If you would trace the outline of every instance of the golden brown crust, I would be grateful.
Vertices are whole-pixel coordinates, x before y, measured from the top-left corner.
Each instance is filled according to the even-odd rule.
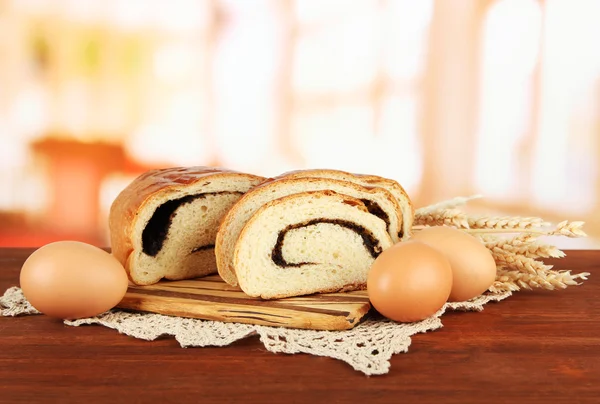
[[[218,167],[195,166],[193,167],[176,167],[151,170],[142,174],[135,179],[116,197],[111,206],[109,214],[109,228],[112,253],[124,266],[130,279],[131,255],[134,250],[133,241],[136,216],[144,207],[150,199],[159,195],[164,196],[174,193],[181,189],[203,180],[207,180],[213,176],[227,173],[232,174],[246,176],[260,182],[263,177]]]

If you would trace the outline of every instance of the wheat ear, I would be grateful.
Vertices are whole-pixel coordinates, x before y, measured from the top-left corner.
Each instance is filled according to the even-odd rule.
[[[517,291],[522,289],[526,289],[530,290],[536,288],[541,288],[549,290],[564,289],[570,286],[580,285],[581,283],[577,280],[586,280],[590,274],[586,272],[572,275],[570,271],[549,271],[543,274],[536,274],[526,273],[516,270],[508,270],[500,266],[497,271],[497,276],[496,280],[489,290],[493,292],[510,291]]]
[[[430,212],[423,214],[415,215],[413,230],[417,230],[429,226],[448,226],[460,228],[469,228],[468,218],[464,213],[457,209],[446,209],[435,212]]]
[[[487,236],[479,237],[486,247],[491,251],[494,256],[508,253],[518,255],[529,258],[563,258],[565,253],[553,245],[539,243],[536,236],[531,234],[520,234],[512,238],[502,238],[491,236]]]
[[[468,201],[482,197],[482,195],[474,195],[467,197],[456,197],[452,199],[433,204],[425,207],[420,208],[415,211],[415,216],[425,215],[432,212],[441,212],[439,211],[454,209],[467,203]]]

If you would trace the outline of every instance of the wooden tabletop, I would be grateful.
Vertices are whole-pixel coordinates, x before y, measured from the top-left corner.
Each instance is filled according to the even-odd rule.
[[[106,402],[111,403],[182,402],[248,402],[281,403],[296,402],[417,403],[600,403],[600,251],[567,251],[567,257],[556,262],[558,268],[590,272],[592,276],[583,285],[556,292],[521,292],[499,303],[487,304],[483,312],[449,313],[441,317],[445,327],[437,331],[415,336],[408,353],[394,355],[388,375],[368,377],[339,360],[302,354],[292,355],[269,353],[255,337],[220,348],[181,348],[173,338],[166,338],[151,342],[135,339],[101,326],[70,327],[46,316],[0,317],[0,403]],[[19,269],[32,249],[0,249],[0,292],[18,284]]]

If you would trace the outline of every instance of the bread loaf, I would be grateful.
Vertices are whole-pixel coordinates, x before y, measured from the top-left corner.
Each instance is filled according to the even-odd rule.
[[[359,199],[366,207],[370,213],[382,219],[393,242],[398,242],[402,233],[403,208],[395,197],[386,188],[372,187],[366,187],[353,182],[327,178],[314,178],[308,177],[288,178],[284,175],[266,181],[251,190],[240,199],[225,216],[217,233],[215,244],[215,249],[218,271],[221,277],[228,283],[234,286],[238,285],[233,259],[234,252],[242,229],[256,211],[269,202],[288,195],[310,191],[330,190]]]
[[[155,283],[162,279],[177,280],[195,278],[216,272],[214,245],[217,230],[223,216],[244,193],[265,179],[263,177],[237,172],[221,168],[197,167],[178,167],[174,168],[153,170],[141,175],[129,184],[112,203],[109,215],[109,225],[112,253],[124,266],[131,281],[139,285],[147,285]]]
[[[268,202],[254,213],[241,232],[235,249],[233,261],[240,287],[247,295],[269,299],[296,296],[321,292],[332,292],[365,289],[368,270],[377,256],[393,244],[384,221],[369,212],[365,204],[359,199],[329,191],[314,191],[294,194]]]

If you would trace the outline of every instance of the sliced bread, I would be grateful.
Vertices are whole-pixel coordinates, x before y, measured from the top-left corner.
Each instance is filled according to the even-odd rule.
[[[243,227],[235,247],[233,262],[240,288],[248,295],[268,299],[272,299],[318,293],[365,289],[368,270],[377,256],[383,251],[393,245],[385,221],[369,212],[366,205],[359,199],[326,190],[297,193],[273,200],[261,206]]]
[[[180,167],[152,170],[141,175],[131,182],[117,197],[112,204],[109,215],[109,227],[112,253],[124,266],[131,281],[139,285],[153,284],[162,279],[177,280],[195,278],[216,272],[214,249],[215,236],[223,216],[244,193],[265,179],[261,177],[220,168],[201,167]]]

